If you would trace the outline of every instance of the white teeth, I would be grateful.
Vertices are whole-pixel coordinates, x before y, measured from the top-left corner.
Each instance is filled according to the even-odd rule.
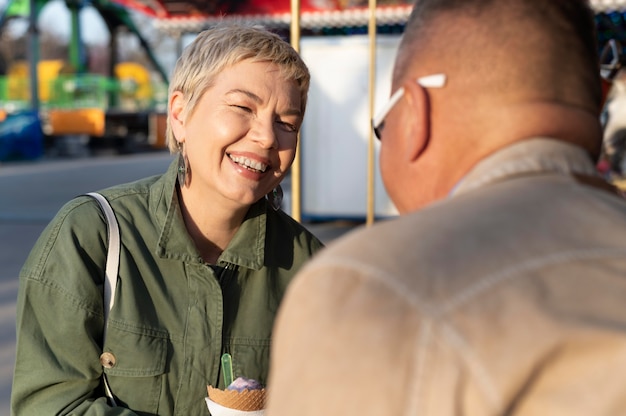
[[[236,163],[248,169],[263,172],[267,169],[267,165],[257,161],[255,161],[245,157],[229,155],[230,158]]]

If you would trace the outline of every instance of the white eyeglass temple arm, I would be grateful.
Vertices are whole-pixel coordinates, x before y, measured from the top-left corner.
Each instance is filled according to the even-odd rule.
[[[404,87],[399,87],[390,98],[386,105],[376,114],[378,114],[373,120],[373,125],[378,126],[386,116],[390,110],[400,99],[404,93]],[[445,86],[446,80],[446,74],[434,74],[432,75],[426,76],[416,79],[416,82],[424,88],[441,88]]]
[[[397,90],[396,90],[384,107],[379,111],[372,121],[374,126],[378,126],[386,116],[393,106],[400,100],[404,93],[404,89],[405,88],[401,87]]]

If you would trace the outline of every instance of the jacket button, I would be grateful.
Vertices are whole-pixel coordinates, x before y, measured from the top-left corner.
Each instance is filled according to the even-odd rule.
[[[109,352],[106,352],[100,355],[100,362],[103,367],[106,368],[113,368],[116,364],[116,358],[113,354]]]

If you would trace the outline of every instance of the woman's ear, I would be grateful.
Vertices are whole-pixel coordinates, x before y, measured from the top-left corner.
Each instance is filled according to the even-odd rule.
[[[177,141],[184,140],[185,135],[184,132],[184,97],[181,91],[175,91],[171,96],[168,104],[169,108],[170,124],[171,122],[172,131]]]
[[[430,109],[428,95],[427,91],[415,81],[410,80],[403,85],[405,91],[406,111],[403,122],[405,123],[405,147],[409,161],[413,162],[418,159],[428,146],[430,138]]]

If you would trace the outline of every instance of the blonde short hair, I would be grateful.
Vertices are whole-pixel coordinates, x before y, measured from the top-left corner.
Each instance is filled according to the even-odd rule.
[[[270,62],[278,65],[286,80],[294,80],[300,89],[302,114],[304,114],[310,81],[310,75],[307,67],[301,58],[291,45],[275,34],[263,28],[238,23],[236,24],[221,24],[200,33],[196,38],[184,51],[176,63],[169,86],[169,98],[175,92],[183,93],[185,101],[184,115],[192,115],[198,100],[212,84],[216,76],[223,70],[244,60],[251,60],[255,62]],[[168,115],[166,136],[171,154],[179,151],[171,126],[170,114]]]

